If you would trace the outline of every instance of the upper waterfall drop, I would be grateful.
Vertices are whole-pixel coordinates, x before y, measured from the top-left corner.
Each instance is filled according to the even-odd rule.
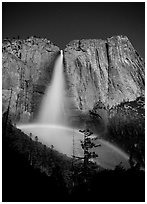
[[[65,118],[64,108],[65,96],[64,98],[65,92],[65,83],[63,69],[63,52],[61,49],[60,54],[57,59],[54,67],[52,79],[50,84],[46,91],[45,95],[42,102],[39,115],[38,120],[39,123],[48,124],[65,124],[66,119]]]

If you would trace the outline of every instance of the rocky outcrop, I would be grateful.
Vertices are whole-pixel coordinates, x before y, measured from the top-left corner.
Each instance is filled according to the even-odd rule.
[[[41,39],[32,37],[25,40],[4,40],[3,45],[3,57],[2,61],[3,65],[2,75],[3,97],[3,111],[6,111],[10,101],[10,114],[13,122],[27,122],[32,119],[34,114],[36,113],[45,90],[46,86],[49,84],[53,67],[54,61],[56,57],[59,52],[59,48],[51,43],[48,39]]]
[[[72,94],[75,104],[77,108],[83,111],[88,111],[94,108],[95,104],[99,102],[103,104],[105,108],[109,109],[123,102],[132,101],[136,100],[136,98],[144,95],[144,64],[143,60],[135,50],[130,42],[127,37],[123,36],[117,36],[115,37],[109,38],[106,40],[75,40],[68,44],[64,52],[64,61],[66,69],[67,76],[69,88],[69,93]]]

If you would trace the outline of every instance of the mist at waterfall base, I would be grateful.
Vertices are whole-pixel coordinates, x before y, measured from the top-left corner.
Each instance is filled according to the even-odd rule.
[[[33,134],[33,139],[35,139],[35,136],[38,136],[39,141],[48,146],[53,145],[56,150],[72,158],[73,152],[73,145],[74,147],[74,155],[77,156],[83,157],[83,150],[81,146],[81,142],[84,138],[83,134],[82,134],[76,129],[69,126],[68,122],[69,118],[65,113],[65,107],[68,108],[68,101],[65,96],[65,83],[63,69],[63,54],[61,50],[61,53],[57,59],[55,65],[51,83],[47,89],[41,105],[39,114],[35,123],[29,124],[20,124],[16,126],[28,135],[31,133]],[[98,158],[94,159],[94,162],[103,167],[103,168],[114,169],[116,165],[122,164],[122,166],[126,169],[130,167],[128,160],[129,160],[129,156],[117,147],[104,140],[100,139],[97,139],[94,141],[102,146],[90,149],[98,154]],[[97,136],[92,136],[98,138],[98,134]],[[74,139],[74,146],[73,143],[73,137]]]

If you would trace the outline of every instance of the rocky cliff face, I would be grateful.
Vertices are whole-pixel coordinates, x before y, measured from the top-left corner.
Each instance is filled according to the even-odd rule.
[[[14,122],[27,122],[32,119],[34,114],[36,113],[38,108],[45,89],[48,84],[49,84],[53,67],[54,60],[59,52],[59,48],[51,43],[48,39],[41,39],[32,37],[26,40],[4,40],[3,45],[3,57],[2,61],[3,65],[2,75],[3,97],[3,111],[7,110],[8,105],[10,100],[10,115]],[[12,88],[12,94],[10,93]]]
[[[133,47],[127,37],[123,36],[117,36],[103,40],[75,40],[67,45],[64,51],[64,67],[67,83],[67,96],[70,97],[74,105],[75,110],[86,114],[90,111],[97,110],[106,121],[108,117],[108,111],[112,108],[124,102],[128,102],[136,100],[139,96],[144,96],[144,63],[143,61]],[[4,40],[3,45],[3,110],[6,110],[11,97],[12,99],[10,106],[12,115],[14,120],[24,122],[30,120],[39,108],[40,102],[46,88],[49,83],[51,78],[54,60],[59,52],[59,48],[46,39],[34,38],[32,37],[26,40]],[[11,89],[13,90],[11,96]]]
[[[136,100],[137,97],[144,95],[144,63],[143,61],[133,47],[127,37],[119,36],[109,38],[106,40],[76,40],[69,43],[64,51],[65,64],[69,86],[70,94],[71,92],[77,108],[83,111],[88,111],[93,109],[97,102],[102,103],[104,107],[109,109],[123,102]]]

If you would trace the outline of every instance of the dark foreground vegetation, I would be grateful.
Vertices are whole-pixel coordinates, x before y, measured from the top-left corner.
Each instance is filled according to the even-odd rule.
[[[3,148],[2,173],[3,174],[2,189],[2,198],[3,202],[26,202],[31,201],[35,202],[63,201],[100,201],[104,202],[115,201],[129,201],[133,202],[138,201],[145,201],[145,172],[134,167],[126,171],[121,166],[117,166],[114,170],[105,170],[94,164],[89,164],[86,169],[82,162],[75,159],[71,159],[62,154],[61,154],[54,150],[53,145],[49,148],[42,144],[36,138],[36,142],[16,128],[12,126],[10,122],[5,123],[5,118],[3,118],[3,138],[2,142]]]

